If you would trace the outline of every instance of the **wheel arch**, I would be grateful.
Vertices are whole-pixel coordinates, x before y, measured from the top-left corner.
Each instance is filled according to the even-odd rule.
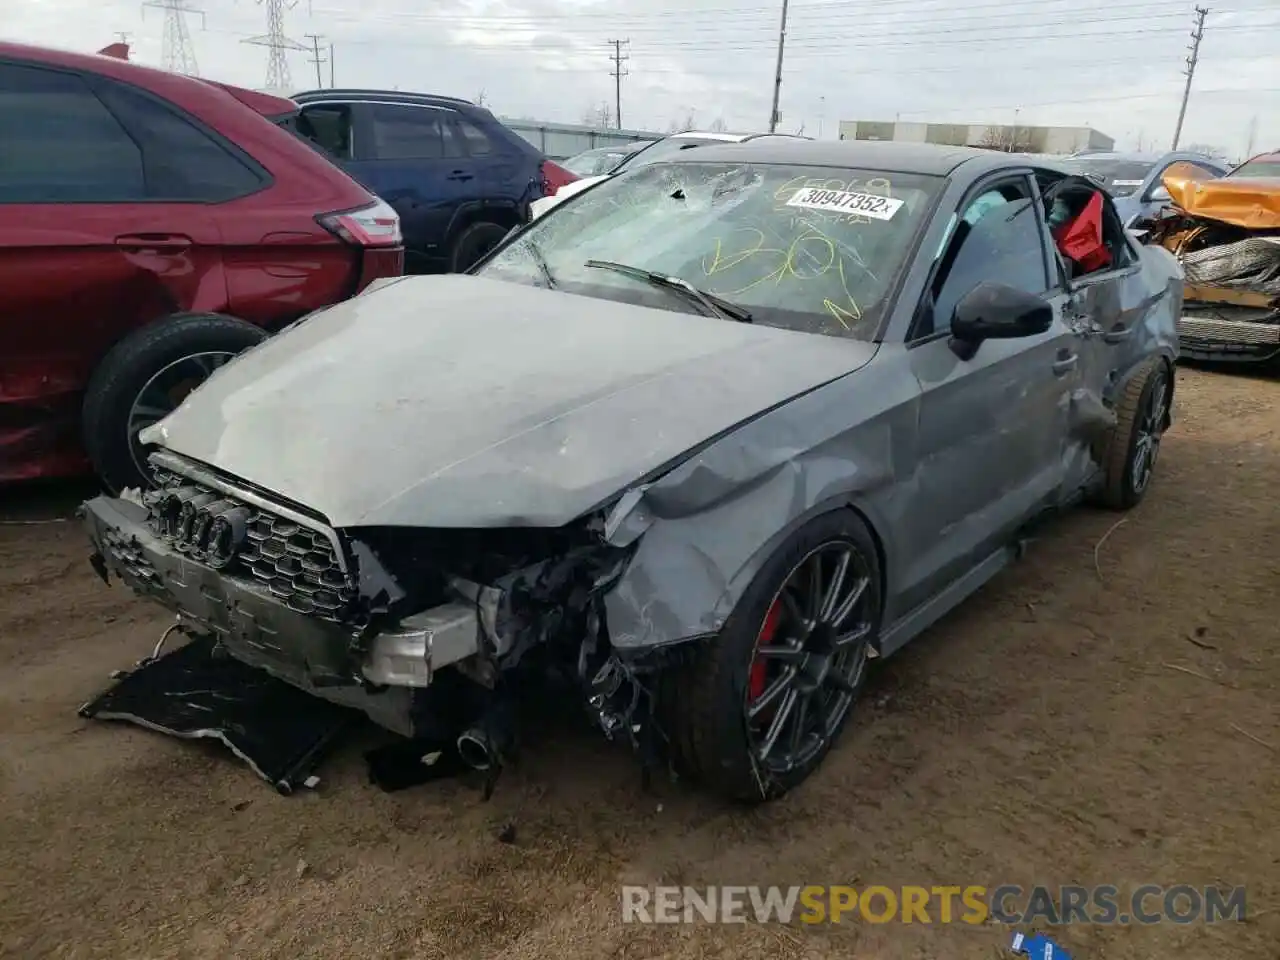
[[[518,203],[508,200],[486,200],[466,203],[460,206],[451,219],[443,247],[450,252],[458,238],[468,227],[480,222],[491,222],[507,228],[523,223]]]

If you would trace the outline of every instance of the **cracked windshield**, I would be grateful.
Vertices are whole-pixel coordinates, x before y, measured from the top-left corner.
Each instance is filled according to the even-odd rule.
[[[703,162],[653,165],[602,183],[534,225],[479,271],[482,275],[656,307],[704,313],[807,332],[867,340],[874,338],[896,276],[908,259],[917,231],[942,181],[936,178],[824,167]]]

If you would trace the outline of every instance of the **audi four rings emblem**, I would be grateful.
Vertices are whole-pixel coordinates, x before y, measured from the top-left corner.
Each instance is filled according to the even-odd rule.
[[[244,547],[252,511],[239,503],[198,487],[188,486],[161,493],[154,502],[153,511],[158,533],[179,551],[216,568],[227,566]]]

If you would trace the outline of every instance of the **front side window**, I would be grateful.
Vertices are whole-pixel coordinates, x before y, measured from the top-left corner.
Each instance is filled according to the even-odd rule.
[[[332,159],[347,160],[353,158],[353,129],[351,107],[340,104],[314,104],[303,107],[297,117],[293,119],[291,129]]]
[[[961,213],[936,271],[931,291],[933,302],[930,326],[926,317],[916,336],[926,336],[948,330],[957,304],[978,285],[985,282],[995,282],[1034,294],[1042,294],[1048,287],[1042,231],[1027,187],[1020,181],[987,191],[969,203]]]
[[[60,203],[128,202],[147,199],[142,150],[80,76],[40,68],[14,65],[0,65],[0,203]]]
[[[553,286],[570,292],[676,310],[697,310],[687,298],[612,269],[588,266],[588,261],[605,261],[673,277],[748,310],[755,322],[807,332],[865,340],[874,339],[889,306],[895,282],[910,256],[917,236],[944,181],[940,178],[852,169],[753,163],[688,161],[647,166],[606,180],[538,220],[478,271],[483,275],[530,285]]]

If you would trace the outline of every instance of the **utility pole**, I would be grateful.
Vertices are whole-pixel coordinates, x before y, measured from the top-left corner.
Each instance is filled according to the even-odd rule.
[[[629,56],[623,55],[622,49],[630,43],[629,39],[614,39],[607,42],[615,48],[612,57],[614,68],[611,73],[615,80],[615,124],[617,129],[622,129],[621,104],[621,80],[630,73],[623,68],[623,63],[629,60]]]
[[[331,41],[329,45],[329,58],[330,88],[336,87],[335,78],[334,53],[334,45]]]
[[[788,4],[787,0],[783,0],[782,4],[775,77],[769,128],[770,133],[776,132],[777,125],[780,120],[779,104],[782,75],[787,16]]]
[[[1256,113],[1251,119],[1248,130],[1247,144],[1245,154],[1243,159],[1248,160],[1253,156],[1256,139],[1258,120]]]
[[[311,49],[285,35],[283,23],[285,11],[296,7],[298,0],[256,0],[259,4],[265,6],[267,11],[268,30],[266,34],[246,39],[241,42],[253,45],[266,46],[269,50],[266,89],[277,92],[289,94],[292,81],[285,53],[289,50],[306,51]]]
[[[309,62],[315,64],[317,87],[323,87],[323,80],[321,70],[321,65],[327,60],[320,53],[320,42],[323,36],[314,34],[306,34],[305,36],[312,41],[312,47],[313,55]]]
[[[185,17],[189,13],[199,15],[204,26],[204,12],[189,5],[187,0],[147,0],[143,4],[143,16],[147,7],[164,10],[162,49],[162,65],[165,70],[199,77],[198,67]]]
[[[1190,94],[1200,46],[1204,32],[1204,23],[1209,10],[1200,6],[1195,7],[1196,25],[1191,35],[1193,42],[1189,47],[1190,53],[1186,61],[1187,67],[1185,72],[1186,82],[1179,112],[1171,149],[1176,151],[1179,142]]]

